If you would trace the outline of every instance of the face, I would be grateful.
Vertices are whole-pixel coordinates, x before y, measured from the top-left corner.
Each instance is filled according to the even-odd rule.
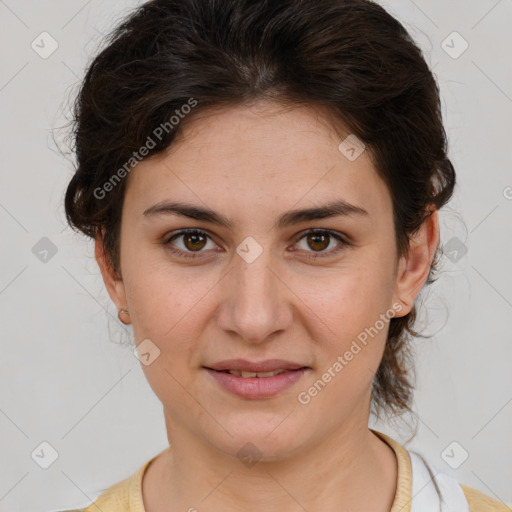
[[[316,110],[307,107],[283,108],[268,102],[250,106],[226,108],[193,120],[169,151],[140,162],[129,175],[123,209],[120,240],[122,281],[113,279],[98,256],[109,292],[118,307],[128,308],[136,342],[145,342],[154,361],[142,367],[151,386],[163,404],[169,436],[187,432],[201,442],[234,456],[248,440],[269,459],[285,457],[314,445],[335,432],[367,426],[371,386],[384,349],[390,318],[405,315],[411,309],[398,298],[407,296],[409,305],[421,288],[430,266],[428,247],[414,260],[397,259],[391,197],[365,150],[355,160],[349,148],[345,153],[338,148],[349,132],[340,135]],[[244,377],[219,370],[286,370],[279,375]],[[321,209],[336,203],[337,207],[325,212]]]

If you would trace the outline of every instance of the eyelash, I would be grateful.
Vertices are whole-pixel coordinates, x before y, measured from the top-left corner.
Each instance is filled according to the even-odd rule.
[[[313,234],[326,234],[340,242],[340,243],[336,248],[324,253],[323,252],[305,251],[308,252],[313,252],[313,256],[309,255],[305,258],[313,259],[329,257],[345,249],[345,247],[351,245],[348,241],[336,232],[326,229],[312,229],[305,232],[298,238],[297,243],[308,235]],[[208,238],[211,239],[207,232],[196,229],[185,229],[172,233],[164,239],[163,244],[171,252],[181,257],[193,259],[199,257],[202,251],[194,252],[186,252],[171,246],[171,241],[184,235],[191,234],[197,234],[204,235]]]

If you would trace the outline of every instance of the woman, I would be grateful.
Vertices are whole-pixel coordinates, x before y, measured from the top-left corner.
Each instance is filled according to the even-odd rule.
[[[136,474],[105,491],[86,511],[250,511],[341,510],[389,512],[509,510],[503,504],[442,474],[435,475],[423,460],[386,435],[368,428],[370,413],[396,415],[411,409],[412,384],[408,371],[408,344],[416,314],[414,300],[436,270],[439,239],[438,210],[451,199],[456,177],[447,152],[437,84],[420,51],[401,24],[378,5],[366,0],[286,0],[156,0],[143,4],[113,32],[106,47],[90,64],[75,106],[76,168],[64,201],[70,225],[95,239],[97,259],[106,287],[123,323],[132,325],[137,352],[149,384],[162,403],[170,447],[143,465]]]

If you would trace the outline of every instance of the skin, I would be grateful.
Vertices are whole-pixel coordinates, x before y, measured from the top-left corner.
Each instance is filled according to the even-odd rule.
[[[385,347],[388,324],[305,406],[297,401],[297,394],[309,388],[350,346],[352,341],[396,303],[402,308],[395,316],[407,315],[425,282],[439,241],[438,217],[435,209],[412,239],[408,254],[399,259],[396,251],[390,193],[373,166],[368,150],[351,162],[337,148],[348,132],[337,131],[320,109],[307,106],[287,108],[261,100],[251,105],[228,107],[205,114],[184,126],[183,135],[165,152],[142,161],[129,174],[122,216],[120,278],[109,268],[100,237],[96,238],[96,256],[108,291],[117,308],[128,308],[136,343],[149,338],[160,350],[160,356],[143,369],[150,385],[162,403],[170,446],[149,465],[143,480],[143,496],[146,512],[169,510],[290,512],[300,510],[389,512],[396,491],[397,465],[393,450],[368,429],[371,385]],[[201,366],[235,357],[256,361],[272,358],[288,359],[311,368],[297,383],[279,395],[266,399],[241,399],[221,389]],[[284,212],[321,205],[338,198],[365,209],[369,215],[340,216],[303,222],[282,229],[273,225]],[[233,229],[169,214],[144,216],[144,210],[166,199],[210,208],[232,220]],[[334,253],[340,242],[331,237],[322,245],[304,235],[312,228],[330,229],[352,241]],[[235,250],[250,235],[263,248],[260,257],[248,264]],[[236,453],[249,441],[262,453],[259,462],[250,468],[241,463]],[[200,243],[182,235],[165,245],[168,235],[185,228],[198,228],[210,236]],[[197,256],[194,260],[168,251],[170,246]],[[307,258],[320,253],[325,257]]]

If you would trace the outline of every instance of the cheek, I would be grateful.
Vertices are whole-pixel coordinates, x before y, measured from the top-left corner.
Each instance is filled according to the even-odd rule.
[[[192,282],[181,273],[154,267],[142,272],[127,272],[125,285],[130,306],[134,335],[137,344],[148,339],[158,348],[158,355],[150,365],[142,365],[147,381],[163,404],[180,404],[187,403],[187,397],[183,390],[188,388],[193,363],[197,358],[197,341],[201,335],[201,325],[200,318],[204,313],[204,296],[208,288],[198,287],[198,281]]]
[[[379,265],[374,257],[373,264],[363,265],[341,272],[336,277],[329,280],[323,288],[317,288],[314,294],[310,293],[308,303],[318,316],[318,320],[315,324],[316,334],[312,333],[312,337],[316,340],[318,371],[321,375],[321,380],[334,383],[328,385],[331,391],[323,395],[325,400],[329,400],[329,394],[336,403],[342,400],[348,404],[356,397],[367,391],[381,360],[385,345],[390,321],[395,314],[391,303],[393,292],[392,272],[388,264],[381,259]],[[331,375],[326,374],[330,369]]]
[[[356,408],[366,404],[370,398],[371,386],[382,357],[389,327],[389,321],[395,315],[389,302],[391,295],[388,282],[384,280],[379,281],[373,273],[364,272],[345,276],[332,283],[329,289],[318,295],[317,309],[321,322],[315,323],[316,333],[311,334],[316,342],[315,346],[317,367],[315,372],[302,388],[298,401],[310,417],[325,417],[325,410],[331,411],[322,428],[334,428]]]
[[[138,258],[126,263],[125,280],[125,286],[127,297],[133,311],[132,319],[137,341],[140,336],[148,337],[152,336],[160,340],[166,339],[174,331],[182,329],[182,325],[191,323],[191,318],[197,317],[197,311],[208,292],[213,288],[218,280],[211,272],[206,272],[198,268],[173,267],[161,261],[151,261],[150,257],[145,260]]]
[[[159,352],[158,358],[149,366],[143,366],[146,377],[156,394],[163,399],[167,394],[174,397],[183,391],[178,382],[187,387],[194,368],[200,364],[202,353],[197,341],[202,339],[205,325],[211,313],[211,298],[220,277],[211,271],[199,276],[199,267],[188,269],[173,269],[160,263],[150,264],[128,266],[125,275],[127,296],[130,309],[135,340],[137,344],[149,338],[158,348]]]
[[[391,307],[391,301],[393,294],[393,282],[391,269],[387,263],[381,260],[366,258],[367,263],[355,265],[341,269],[330,275],[328,279],[323,279],[321,285],[310,282],[298,290],[298,295],[305,298],[304,302],[314,311],[320,321],[319,326],[323,325],[331,335],[340,340],[347,340],[375,323],[379,316]]]

